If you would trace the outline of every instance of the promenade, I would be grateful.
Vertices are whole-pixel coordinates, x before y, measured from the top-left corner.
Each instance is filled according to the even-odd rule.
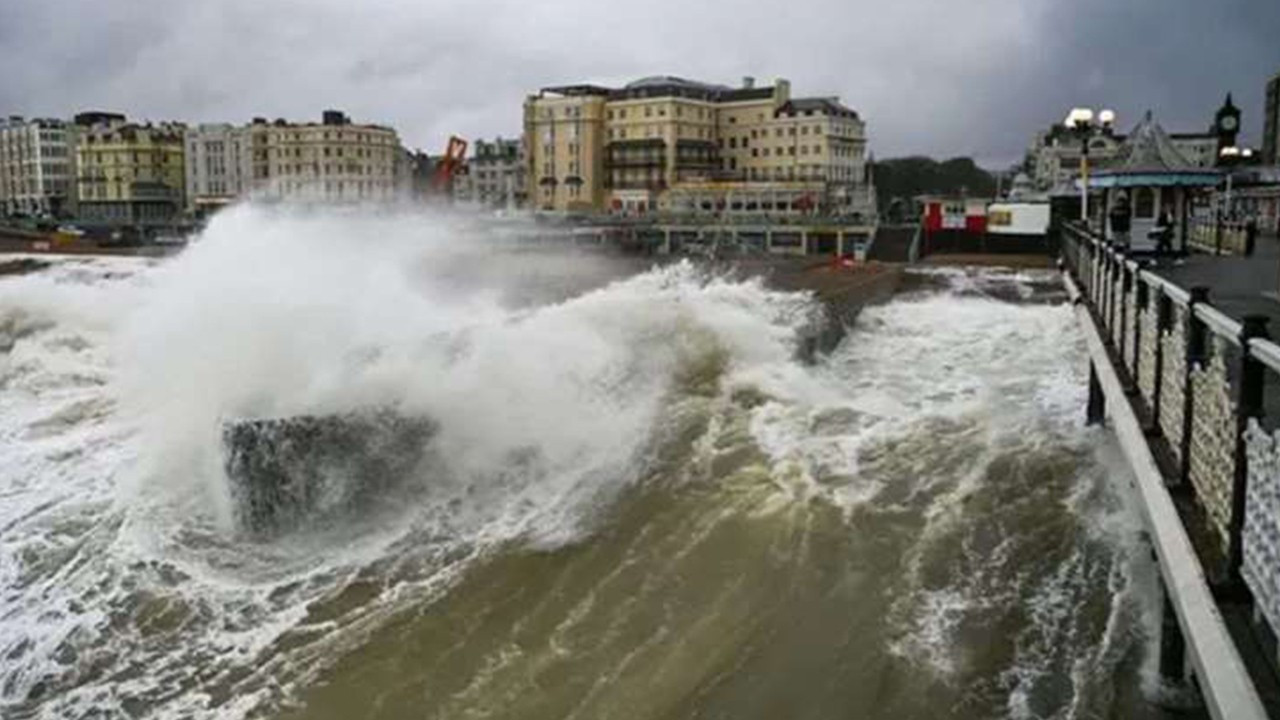
[[[1247,315],[1262,315],[1269,318],[1268,328],[1272,337],[1280,337],[1280,258],[1280,239],[1270,234],[1260,234],[1254,254],[1248,257],[1195,254],[1179,260],[1161,259],[1146,268],[1181,288],[1208,287],[1210,303],[1223,312],[1237,320]]]

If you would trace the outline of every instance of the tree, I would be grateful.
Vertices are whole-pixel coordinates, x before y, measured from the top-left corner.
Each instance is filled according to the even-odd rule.
[[[897,207],[910,207],[913,199],[920,195],[946,195],[980,197],[994,197],[997,183],[992,175],[975,164],[971,158],[959,157],[940,162],[921,156],[907,157],[874,161],[872,168],[873,178],[876,187],[878,208],[882,214],[888,215],[891,205],[897,200]]]

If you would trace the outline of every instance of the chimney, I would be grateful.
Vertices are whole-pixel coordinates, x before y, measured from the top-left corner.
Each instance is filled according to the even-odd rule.
[[[755,80],[753,76],[743,76],[742,81],[742,87],[745,89],[753,89],[755,85]]]

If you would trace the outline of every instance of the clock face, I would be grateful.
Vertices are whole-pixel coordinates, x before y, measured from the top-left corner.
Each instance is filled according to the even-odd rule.
[[[1224,130],[1231,131],[1236,129],[1237,125],[1237,120],[1235,116],[1231,115],[1224,116],[1221,122],[1221,126]]]

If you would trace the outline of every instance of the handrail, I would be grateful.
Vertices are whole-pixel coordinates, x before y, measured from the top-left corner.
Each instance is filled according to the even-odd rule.
[[[1276,373],[1280,373],[1280,346],[1273,341],[1263,338],[1252,338],[1247,341],[1249,355],[1263,364]]]
[[[1241,324],[1210,305],[1202,303],[1197,303],[1194,309],[1195,314],[1216,334],[1238,345],[1242,328]]]
[[[1152,272],[1147,270],[1142,270],[1139,276],[1150,285],[1158,285],[1161,289],[1162,294],[1168,297],[1177,304],[1184,307],[1190,303],[1190,294],[1179,286]]]

